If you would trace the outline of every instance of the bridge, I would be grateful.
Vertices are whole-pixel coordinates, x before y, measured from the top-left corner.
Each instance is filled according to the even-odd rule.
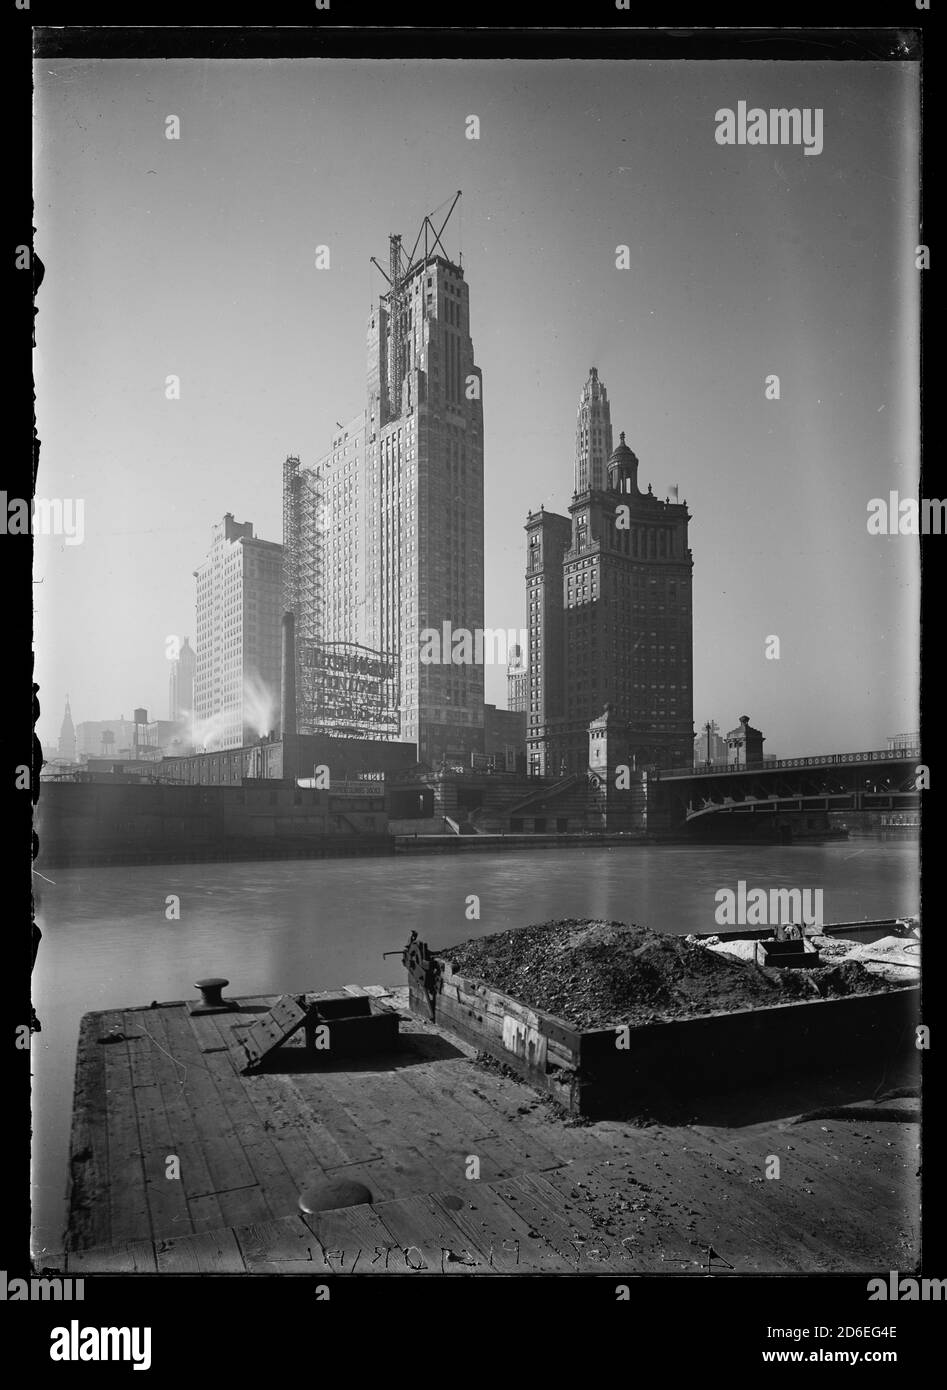
[[[674,824],[691,823],[722,814],[765,815],[796,811],[852,812],[859,811],[910,811],[919,809],[920,792],[917,786],[917,769],[922,760],[919,746],[851,753],[836,753],[767,761],[740,766],[715,764],[692,768],[654,770],[649,777],[649,795]]]

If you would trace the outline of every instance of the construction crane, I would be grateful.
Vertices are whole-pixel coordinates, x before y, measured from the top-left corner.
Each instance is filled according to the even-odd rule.
[[[406,308],[402,289],[419,264],[425,264],[439,247],[445,259],[452,264],[441,237],[463,192],[458,189],[440,227],[436,229],[431,214],[425,214],[410,254],[404,264],[401,234],[389,235],[389,263],[387,272],[373,255],[370,259],[389,285],[387,296],[390,330],[388,361],[388,392],[389,418],[397,418],[401,411],[401,385],[404,373],[404,338],[406,326]],[[422,238],[424,243],[423,258],[415,260]]]

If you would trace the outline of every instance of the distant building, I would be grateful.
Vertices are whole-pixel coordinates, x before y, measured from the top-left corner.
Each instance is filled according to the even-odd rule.
[[[692,558],[688,543],[687,505],[638,488],[638,460],[622,436],[613,451],[606,390],[593,367],[580,397],[577,423],[574,492],[568,518],[541,509],[527,517],[527,608],[529,629],[528,769],[531,776],[584,776],[588,770],[590,724],[608,708],[609,755],[628,767],[686,767],[691,763],[694,738],[692,699]]]
[[[527,659],[520,646],[515,644],[512,649],[507,669],[507,707],[509,711],[528,712],[528,687],[529,675]]]
[[[721,735],[718,726],[715,721],[710,721],[701,727],[696,737],[694,745],[694,767],[698,768],[707,764],[726,764],[728,760],[728,747],[726,738]]]
[[[889,751],[899,750],[905,748],[917,748],[920,744],[920,735],[918,731],[913,733],[901,734],[894,736],[888,736],[887,741],[887,747]]]
[[[740,767],[758,765],[764,762],[763,748],[764,738],[760,730],[750,727],[748,715],[741,715],[739,726],[727,733],[727,764],[732,767]]]
[[[173,661],[169,681],[169,720],[174,721],[189,718],[194,710],[194,686],[196,670],[196,654],[189,644],[189,639],[185,637],[177,658]]]
[[[495,768],[500,771],[525,771],[526,737],[526,711],[505,710],[491,704],[484,704],[484,754],[493,757]]]
[[[71,763],[76,761],[77,754],[76,747],[76,734],[72,719],[69,696],[67,695],[64,715],[61,727],[57,751],[58,758],[63,761]]]
[[[254,538],[252,522],[237,523],[229,512],[213,529],[212,546],[204,563],[194,572],[197,583],[196,608],[196,669],[194,683],[194,740],[209,748],[238,748],[275,729],[279,712],[282,599],[282,545]]]
[[[140,757],[153,759],[166,754],[183,754],[187,749],[187,722],[182,720],[172,721],[149,721],[145,710],[145,718],[136,722],[122,717],[111,720],[83,721],[76,727],[77,759],[84,764],[100,759],[126,761]]]

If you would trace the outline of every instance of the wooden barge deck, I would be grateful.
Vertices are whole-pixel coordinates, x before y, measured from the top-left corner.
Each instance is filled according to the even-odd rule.
[[[406,1012],[406,992],[349,986],[400,1012],[400,1049],[386,1056],[315,1064],[301,1047],[285,1046],[270,1069],[245,1076],[240,1036],[276,1000],[241,997],[236,1012],[193,1016],[184,1002],[85,1015],[81,1025],[76,1075],[65,1264],[68,1272],[377,1274],[846,1272],[914,1268],[919,1257],[917,1101],[904,1095],[878,1103],[876,1096],[917,1085],[914,1073],[846,1073],[704,1099],[690,1124],[641,1126],[614,1121],[575,1126],[526,1084],[478,1063],[472,1047]],[[301,1186],[319,1176],[356,1179],[371,1188],[373,1203],[304,1216],[297,1205]],[[466,1177],[472,1157],[479,1161],[479,1180]],[[180,1178],[168,1177],[173,1156],[179,1160]]]

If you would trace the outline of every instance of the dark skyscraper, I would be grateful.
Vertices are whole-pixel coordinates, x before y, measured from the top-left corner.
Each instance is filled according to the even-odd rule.
[[[528,767],[532,774],[550,776],[584,773],[588,769],[589,723],[608,708],[610,736],[630,766],[687,766],[693,757],[691,553],[688,547],[686,503],[663,501],[638,487],[638,461],[622,436],[600,472],[598,450],[612,439],[607,394],[593,367],[580,399],[575,473],[576,487],[568,518],[540,510],[527,520],[527,603],[529,619],[529,704],[527,734]]]

